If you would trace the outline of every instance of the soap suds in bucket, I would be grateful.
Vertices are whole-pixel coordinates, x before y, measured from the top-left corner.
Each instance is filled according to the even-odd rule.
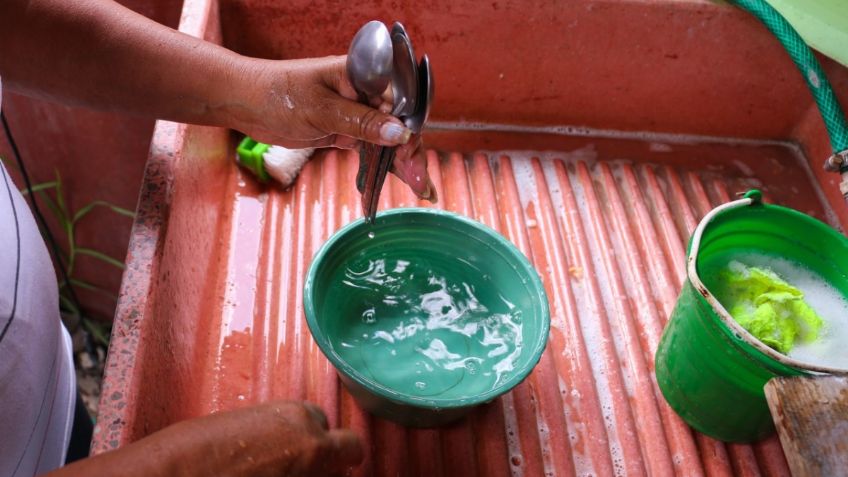
[[[848,369],[848,299],[819,275],[792,261],[780,258],[758,254],[745,254],[737,256],[728,265],[732,272],[739,272],[739,265],[734,262],[770,270],[774,272],[787,282],[803,292],[805,302],[822,317],[824,322],[817,340],[809,342],[799,342],[788,352],[787,356],[800,362],[829,367]]]

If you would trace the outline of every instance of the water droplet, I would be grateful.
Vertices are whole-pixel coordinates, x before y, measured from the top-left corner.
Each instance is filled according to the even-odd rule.
[[[377,321],[375,315],[375,308],[371,308],[367,309],[362,313],[361,317],[363,322],[367,324],[373,324]]]
[[[421,389],[421,390],[425,389],[427,385],[423,382],[421,381],[416,381],[415,384],[416,388]]]
[[[373,239],[375,236],[375,234],[372,230],[370,233],[369,231],[367,235],[369,239]]]
[[[514,323],[519,324],[522,322],[522,310],[518,310],[513,314],[512,318]]]
[[[466,369],[469,374],[473,375],[477,372],[479,367],[478,364],[474,361],[468,360],[470,361],[466,361],[465,366]]]
[[[245,396],[243,395],[238,395],[237,398],[239,400],[245,400]]]

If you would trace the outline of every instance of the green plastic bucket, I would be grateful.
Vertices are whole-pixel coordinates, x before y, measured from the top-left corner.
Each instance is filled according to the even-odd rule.
[[[500,234],[480,223],[449,212],[420,208],[395,209],[378,214],[372,226],[359,219],[336,232],[317,252],[310,267],[304,289],[304,305],[308,325],[314,339],[361,408],[375,415],[409,426],[434,427],[459,419],[478,405],[492,400],[522,382],[539,360],[548,340],[550,320],[547,296],[538,274],[521,252]],[[490,346],[485,353],[471,354],[481,342],[504,344]],[[508,312],[510,319],[504,329],[490,319],[505,320]],[[495,356],[492,362],[471,357]],[[493,335],[508,328],[498,339]],[[496,360],[499,366],[488,366]]]
[[[705,285],[705,277],[713,276],[736,255],[753,253],[790,260],[816,273],[846,296],[848,290],[848,239],[829,226],[807,215],[788,208],[762,203],[759,191],[750,191],[744,198],[719,206],[706,215],[693,233],[687,253],[687,278],[656,352],[656,375],[659,386],[668,403],[690,426],[707,435],[726,442],[752,442],[768,436],[774,429],[764,393],[765,382],[776,376],[795,376],[820,373],[847,374],[848,370],[799,362],[779,353],[758,340],[735,321]]]

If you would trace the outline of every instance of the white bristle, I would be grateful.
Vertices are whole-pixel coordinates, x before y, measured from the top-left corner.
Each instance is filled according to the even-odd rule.
[[[314,148],[298,149],[290,149],[280,146],[273,145],[263,154],[264,166],[269,175],[281,183],[283,187],[288,187],[293,183],[303,166],[309,159],[314,151]]]

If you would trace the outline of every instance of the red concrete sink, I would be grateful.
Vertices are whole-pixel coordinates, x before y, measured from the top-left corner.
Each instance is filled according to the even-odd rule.
[[[548,349],[530,378],[512,392],[483,407],[457,425],[441,430],[411,430],[368,416],[357,407],[309,336],[302,311],[301,288],[313,253],[333,231],[360,215],[354,154],[327,150],[310,162],[288,192],[260,185],[234,164],[235,135],[227,130],[159,122],[156,126],[117,312],[94,446],[96,453],[126,444],[178,420],[275,398],[309,399],[326,409],[331,425],[355,428],[368,443],[366,460],[355,475],[671,475],[789,475],[777,438],[753,445],[725,445],[693,432],[667,407],[653,380],[653,354],[684,277],[684,243],[705,211],[751,187],[762,188],[768,200],[805,211],[836,226],[848,224],[848,214],[833,177],[820,168],[828,152],[823,127],[797,71],[776,42],[755,20],[729,7],[700,1],[434,1],[426,7],[370,0],[348,8],[334,2],[251,0],[186,0],[181,29],[251,55],[284,58],[343,53],[352,34],[367,19],[404,22],[418,50],[431,56],[438,85],[433,122],[425,136],[441,207],[473,217],[499,230],[535,262],[551,298],[552,328]],[[381,199],[381,208],[421,204],[392,177]],[[825,66],[840,93],[848,92],[848,72],[827,61]]]

